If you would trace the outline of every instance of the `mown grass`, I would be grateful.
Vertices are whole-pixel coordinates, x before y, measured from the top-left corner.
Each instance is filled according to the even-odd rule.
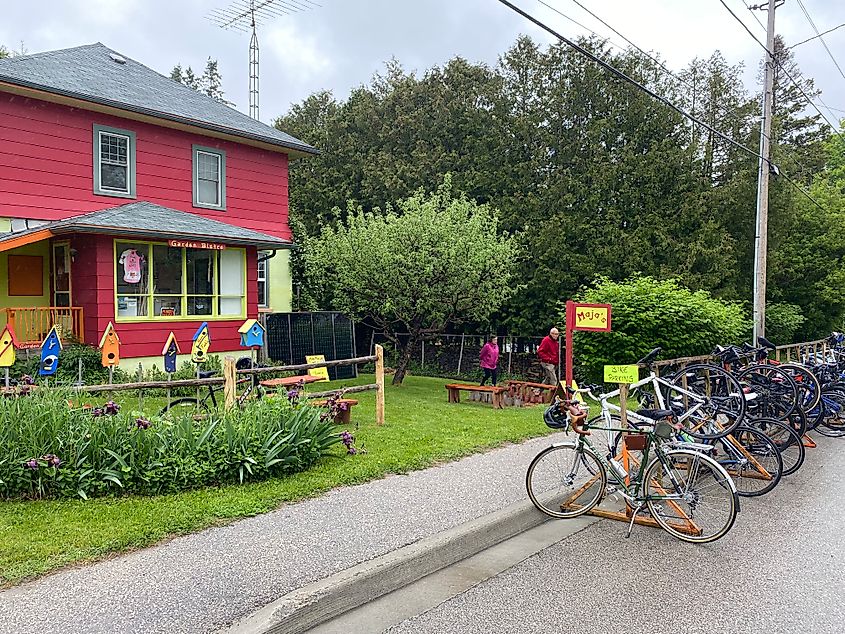
[[[353,409],[350,431],[355,435],[357,448],[365,448],[367,453],[348,457],[342,444],[310,470],[292,476],[256,483],[209,488],[158,497],[123,497],[68,501],[0,502],[0,585],[12,585],[67,565],[95,560],[111,554],[148,546],[171,536],[189,533],[214,525],[266,512],[284,504],[317,495],[333,488],[365,482],[392,473],[401,473],[419,469],[508,443],[546,434],[541,407],[494,409],[489,405],[475,403],[447,404],[443,379],[410,376],[401,387],[388,386],[386,396],[386,424],[380,428],[374,424],[375,396],[372,391],[353,395],[361,403]],[[151,414],[163,405],[162,399],[144,399],[144,409]],[[118,399],[125,408],[137,409],[137,395]],[[373,382],[373,376],[363,376],[356,381],[337,382],[341,385]],[[338,426],[338,432],[348,428]]]

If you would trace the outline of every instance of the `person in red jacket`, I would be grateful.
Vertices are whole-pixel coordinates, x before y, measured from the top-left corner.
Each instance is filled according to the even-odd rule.
[[[543,370],[545,384],[558,386],[557,370],[559,363],[559,333],[558,329],[553,327],[548,336],[544,337],[538,349],[537,353],[540,364]]]
[[[495,386],[497,383],[497,369],[499,354],[499,349],[496,336],[492,336],[482,348],[480,352],[480,366],[484,375],[481,381],[480,385],[484,385],[488,378],[491,378],[491,385]]]

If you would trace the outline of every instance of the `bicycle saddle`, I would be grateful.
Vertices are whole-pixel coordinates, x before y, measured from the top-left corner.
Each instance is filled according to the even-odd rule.
[[[662,350],[660,347],[657,347],[652,350],[645,356],[641,359],[637,361],[637,365],[644,366],[650,366],[660,354]]]
[[[662,409],[640,409],[636,411],[636,415],[637,414],[653,420],[659,420],[674,416],[674,412],[672,410]]]
[[[216,375],[218,371],[211,370],[209,371],[200,371],[197,376],[201,379],[210,378]]]

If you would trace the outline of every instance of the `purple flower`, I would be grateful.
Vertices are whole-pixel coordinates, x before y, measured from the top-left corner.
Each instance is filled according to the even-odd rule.
[[[37,470],[40,466],[38,460],[34,458],[27,461],[24,464],[25,468],[26,467],[33,470]]]
[[[34,385],[35,382],[31,376],[25,374],[20,378],[19,383],[23,384],[24,385]]]
[[[113,401],[108,401],[103,408],[104,413],[108,415],[115,415],[120,411],[120,406]]]
[[[91,413],[92,417],[100,417],[104,415],[104,411],[103,408],[97,407],[96,407],[92,409]]]
[[[47,454],[43,456],[42,455],[41,460],[47,463],[48,466],[57,467],[61,465],[62,463],[61,459],[57,456],[53,454]]]
[[[135,421],[136,428],[146,430],[151,426],[151,422],[147,419],[143,417],[138,417]]]
[[[287,391],[287,398],[291,404],[295,403],[299,397],[301,391],[296,387],[295,387]]]

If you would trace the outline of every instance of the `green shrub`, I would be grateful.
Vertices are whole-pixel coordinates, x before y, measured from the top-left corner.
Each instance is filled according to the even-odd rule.
[[[68,402],[73,392],[35,390],[25,397],[0,399],[0,498],[47,498],[89,497],[123,493],[150,494],[170,493],[194,487],[259,480],[303,470],[314,464],[340,438],[324,411],[304,404],[290,404],[286,398],[254,400],[243,409],[234,408],[199,422],[188,414],[175,419],[155,417],[145,418],[138,412],[115,412],[113,408],[71,409]]]
[[[612,331],[607,333],[597,332],[575,332],[574,337],[574,360],[578,376],[592,381],[601,380],[604,365],[634,363],[651,349],[658,346],[663,349],[662,358],[668,358],[708,354],[716,344],[738,343],[750,335],[751,324],[740,306],[715,299],[707,292],[702,290],[693,292],[674,279],[662,280],[641,276],[635,276],[622,282],[615,282],[605,278],[598,279],[592,288],[582,291],[577,301],[592,303],[606,303],[612,305]]]
[[[799,329],[806,321],[800,307],[794,304],[782,303],[769,303],[766,308],[765,329],[767,339],[778,345],[793,343],[795,336]]]

